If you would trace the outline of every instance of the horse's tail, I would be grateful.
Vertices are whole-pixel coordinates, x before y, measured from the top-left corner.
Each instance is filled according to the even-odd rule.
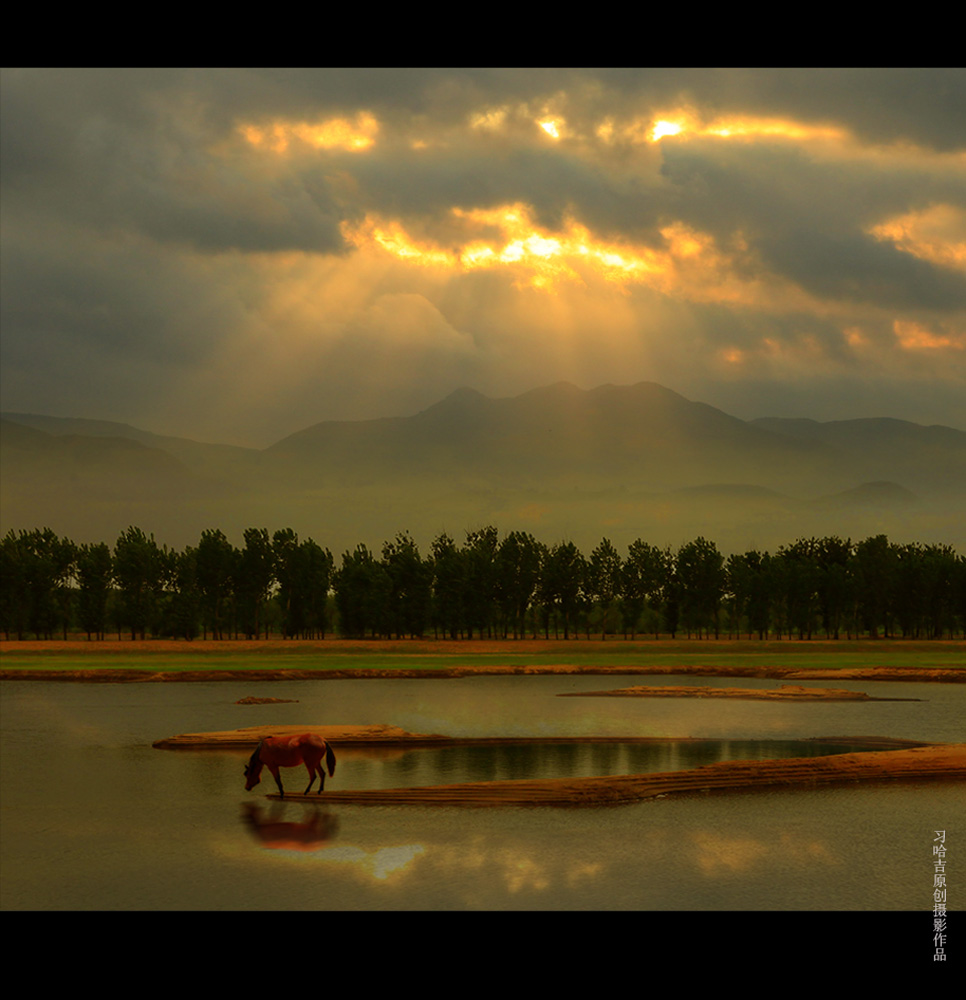
[[[332,747],[327,741],[326,744],[326,753],[325,757],[329,776],[333,776],[336,763],[336,757]]]

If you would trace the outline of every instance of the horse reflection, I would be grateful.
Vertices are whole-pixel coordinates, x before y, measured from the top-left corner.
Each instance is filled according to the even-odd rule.
[[[333,749],[325,740],[314,734],[307,733],[288,737],[266,737],[258,745],[245,769],[247,792],[259,783],[263,766],[267,766],[275,779],[280,795],[284,799],[284,791],[279,774],[279,767],[291,767],[304,763],[309,773],[310,782],[303,794],[308,794],[317,773],[319,778],[318,794],[324,790],[325,774],[322,764],[323,757],[330,776],[334,775],[336,759]]]
[[[261,806],[246,802],[242,820],[251,830],[257,841],[266,849],[277,849],[307,851],[319,850],[327,841],[334,839],[338,831],[339,822],[337,817],[320,811],[313,806],[311,816],[301,822],[284,822],[277,818],[283,806],[276,804],[276,809],[266,816]]]

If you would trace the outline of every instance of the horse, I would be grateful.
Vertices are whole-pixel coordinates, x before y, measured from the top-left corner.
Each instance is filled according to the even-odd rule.
[[[330,776],[334,775],[336,759],[332,746],[316,734],[307,733],[288,737],[266,737],[258,745],[245,769],[247,792],[259,783],[263,766],[267,766],[275,779],[281,797],[284,798],[284,791],[279,774],[279,767],[292,767],[304,762],[310,776],[310,782],[303,794],[308,794],[318,773],[319,783],[317,794],[321,794],[324,788],[325,774],[322,762],[324,758]]]

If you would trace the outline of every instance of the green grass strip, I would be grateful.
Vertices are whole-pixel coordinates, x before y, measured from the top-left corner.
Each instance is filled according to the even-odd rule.
[[[885,648],[880,652],[827,651],[811,653],[798,649],[784,653],[765,651],[758,653],[696,650],[684,653],[625,651],[602,648],[598,651],[519,653],[511,652],[450,654],[352,652],[301,654],[215,652],[166,654],[162,653],[125,654],[120,652],[4,654],[0,659],[0,668],[7,670],[39,670],[62,671],[124,669],[160,671],[227,671],[304,669],[319,670],[445,670],[463,667],[504,665],[521,666],[564,665],[584,667],[702,666],[748,668],[779,666],[800,669],[849,669],[881,667],[912,669],[966,668],[962,649],[907,651]]]

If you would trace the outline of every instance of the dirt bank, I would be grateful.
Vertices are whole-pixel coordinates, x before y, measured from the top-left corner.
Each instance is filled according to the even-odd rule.
[[[593,806],[626,804],[670,794],[734,790],[748,790],[782,786],[810,787],[841,782],[873,782],[889,780],[966,780],[966,743],[771,761],[732,761],[676,772],[569,779],[497,781],[426,787],[349,791],[326,790],[321,796],[286,793],[285,800],[364,805],[523,806]]]
[[[944,668],[901,668],[895,667],[810,669],[803,670],[788,666],[759,666],[731,667],[715,665],[633,666],[602,666],[562,664],[506,665],[477,665],[446,669],[368,668],[342,669],[305,669],[291,668],[269,669],[179,670],[168,671],[134,668],[67,669],[0,669],[0,680],[30,680],[103,683],[160,682],[261,681],[369,679],[440,679],[490,675],[545,675],[549,674],[626,675],[682,675],[782,679],[849,680],[966,683],[966,669]]]
[[[867,693],[842,689],[820,688],[808,688],[791,685],[783,685],[777,689],[760,689],[660,686],[638,686],[602,691],[562,693],[557,697],[629,697],[652,698],[724,698],[797,702],[820,701],[920,701],[916,699],[871,698]]]
[[[259,697],[249,696],[237,700],[234,704],[245,705],[259,705],[270,704],[297,703],[298,699],[284,699],[269,697]]]

